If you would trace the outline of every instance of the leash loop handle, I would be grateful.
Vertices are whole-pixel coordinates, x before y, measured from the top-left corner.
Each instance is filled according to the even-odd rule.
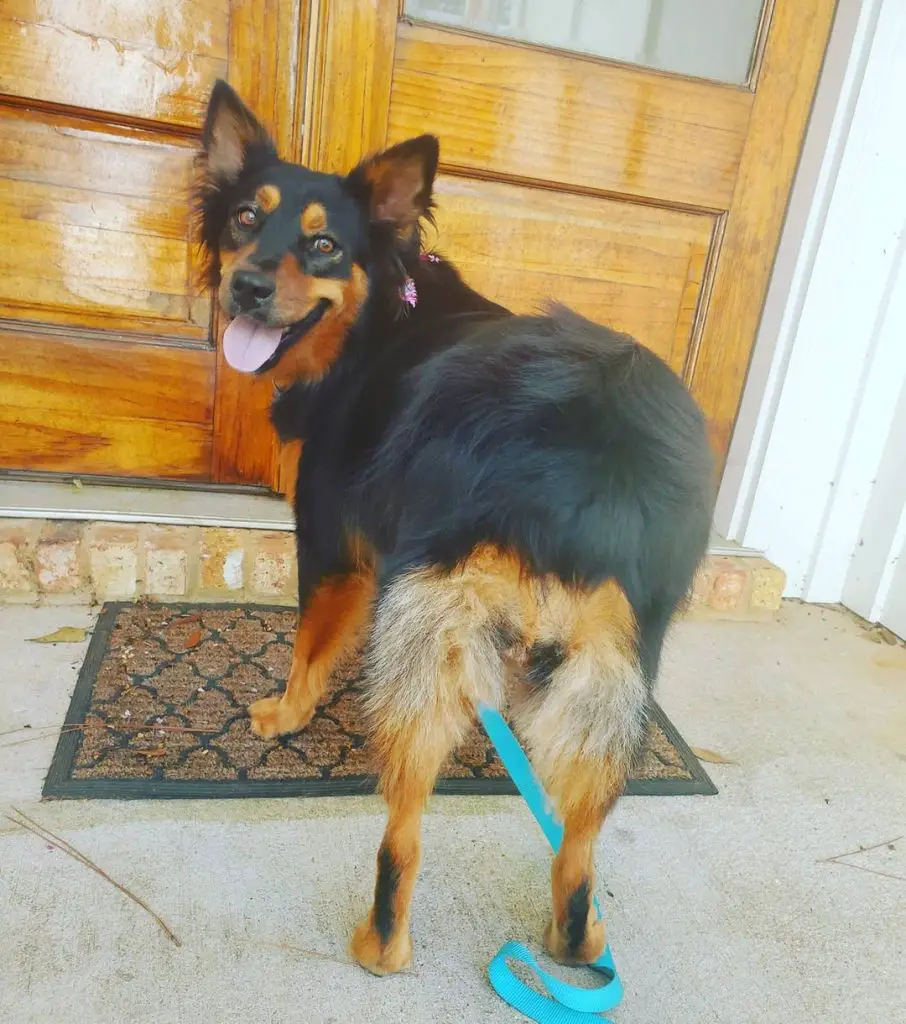
[[[605,979],[603,985],[596,988],[582,988],[562,981],[542,969],[528,949],[520,943],[510,941],[504,945],[490,963],[488,970],[489,982],[497,994],[508,1004],[539,1024],[589,1024],[589,1017],[615,1008],[622,1001],[623,989],[608,945],[597,960],[589,966]],[[518,790],[524,799],[555,853],[559,850],[563,837],[563,827],[554,814],[549,800],[520,744],[499,712],[488,705],[481,705],[478,710],[481,722]],[[519,961],[531,970],[548,993],[547,997],[532,988],[516,976],[509,964],[510,959]],[[594,903],[598,918],[603,917],[596,897]]]

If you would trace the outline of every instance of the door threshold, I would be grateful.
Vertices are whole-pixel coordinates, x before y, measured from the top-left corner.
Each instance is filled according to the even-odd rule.
[[[90,521],[291,531],[295,528],[293,516],[289,503],[282,496],[176,487],[106,484],[87,481],[76,483],[71,480],[30,480],[0,479],[0,518]]]
[[[108,484],[87,481],[76,485],[70,480],[32,480],[0,479],[0,518],[90,521],[291,531],[295,528],[290,504],[282,496],[176,487]],[[743,547],[712,532],[707,553],[719,557],[762,557],[762,551]]]

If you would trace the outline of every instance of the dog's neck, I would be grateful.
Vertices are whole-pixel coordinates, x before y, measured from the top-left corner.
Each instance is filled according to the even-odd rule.
[[[508,310],[486,298],[465,283],[454,266],[441,258],[409,260],[402,281],[411,280],[415,303],[408,302],[399,294],[402,284],[375,288],[364,304],[359,316],[349,329],[339,356],[324,376],[316,380],[301,379],[279,390],[272,407],[272,422],[283,440],[309,438],[322,410],[353,388],[357,376],[379,362],[390,351],[409,344],[420,347],[413,357],[414,364],[433,347],[432,343],[443,335],[445,325],[464,317],[491,319],[511,315]]]

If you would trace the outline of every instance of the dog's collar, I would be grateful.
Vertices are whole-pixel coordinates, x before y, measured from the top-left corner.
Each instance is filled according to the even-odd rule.
[[[414,280],[411,276],[407,274],[404,279],[403,283],[399,289],[399,296],[402,302],[410,307],[415,308],[418,302],[418,294],[416,285]],[[421,262],[439,263],[441,258],[434,253],[428,252],[422,252],[419,257]]]

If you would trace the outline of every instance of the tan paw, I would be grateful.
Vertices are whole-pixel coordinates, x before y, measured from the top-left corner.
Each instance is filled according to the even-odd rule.
[[[313,712],[304,713],[286,704],[281,697],[269,697],[257,701],[249,707],[252,731],[262,738],[270,739],[282,734],[295,732],[303,728],[311,719]]]
[[[410,966],[412,957],[412,943],[407,926],[401,929],[384,945],[373,926],[370,916],[356,928],[350,943],[350,954],[364,969],[378,976],[391,974]]]
[[[575,949],[571,948],[569,937],[556,927],[552,919],[545,930],[544,941],[545,947],[552,958],[557,962],[568,965],[579,965],[592,963],[602,954],[606,944],[606,934],[604,922],[597,919],[593,908],[590,913],[583,940]]]

